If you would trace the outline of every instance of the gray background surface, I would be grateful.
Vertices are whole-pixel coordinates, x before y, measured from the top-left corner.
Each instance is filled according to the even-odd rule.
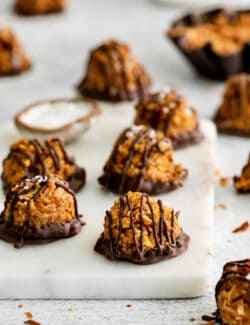
[[[220,101],[224,83],[215,83],[199,78],[186,63],[164,36],[164,31],[171,21],[180,15],[182,11],[178,8],[157,6],[146,0],[98,0],[71,0],[68,10],[64,15],[34,18],[19,18],[11,12],[11,0],[0,0],[0,25],[10,23],[18,33],[34,63],[33,70],[21,76],[12,78],[1,78],[0,83],[0,121],[10,120],[15,112],[33,101],[46,98],[65,97],[74,95],[74,86],[82,76],[89,49],[107,38],[116,38],[130,43],[134,51],[144,64],[153,77],[155,89],[168,84],[174,85],[183,95],[188,96],[202,117],[212,117]],[[228,210],[215,209],[215,221],[213,262],[213,278],[207,296],[193,300],[162,301],[0,301],[0,325],[14,325],[23,324],[25,311],[31,311],[36,319],[44,325],[113,324],[190,324],[189,317],[196,317],[197,321],[191,324],[200,324],[199,316],[215,309],[213,293],[215,284],[226,261],[249,257],[249,248],[250,232],[235,234],[231,231],[245,220],[250,220],[249,211],[249,195],[239,200],[230,183],[227,188],[216,187],[216,203],[227,203]],[[249,139],[241,139],[219,136],[217,152],[217,166],[224,176],[231,176],[239,172],[249,153]],[[24,304],[23,308],[17,308],[20,303]],[[68,311],[72,306],[74,311]],[[125,306],[131,304],[130,308]]]

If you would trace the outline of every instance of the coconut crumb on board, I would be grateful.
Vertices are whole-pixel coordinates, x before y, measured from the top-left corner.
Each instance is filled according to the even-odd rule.
[[[217,177],[220,177],[221,175],[221,171],[219,169],[215,169],[214,171],[214,175]]]
[[[29,318],[33,318],[33,314],[32,313],[28,311],[29,312],[26,312],[24,313],[26,317],[26,318],[31,319]]]
[[[223,203],[220,203],[216,205],[216,208],[223,209],[223,210],[227,210],[228,208],[228,206],[227,205]]]
[[[234,233],[243,232],[249,229],[250,225],[250,223],[247,221],[243,222],[239,227],[235,228],[232,232]]]
[[[221,177],[219,181],[220,181],[220,186],[223,187],[227,187],[230,179],[229,177]]]

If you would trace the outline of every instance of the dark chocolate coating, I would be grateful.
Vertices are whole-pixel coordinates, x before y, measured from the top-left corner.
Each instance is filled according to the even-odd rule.
[[[221,133],[239,136],[244,137],[250,137],[250,124],[248,120],[248,114],[250,99],[249,95],[250,91],[250,74],[243,74],[236,75],[228,79],[222,105],[218,109],[214,117],[214,121],[216,125],[219,132]],[[241,121],[241,124],[237,126],[232,126],[236,120]]]
[[[237,189],[237,193],[240,194],[246,194],[250,193],[250,190]],[[234,177],[234,180],[238,179],[236,178],[238,177]]]
[[[246,260],[235,261],[225,264],[221,278],[217,284],[215,290],[215,294],[216,298],[218,296],[223,285],[229,278],[233,279],[234,278],[242,279],[244,281],[248,281],[248,282],[250,286],[250,281],[247,277],[250,273],[250,260],[248,259],[244,259]],[[249,303],[250,301],[250,291],[249,293]]]
[[[169,229],[166,220],[166,213],[161,199],[157,201],[160,212],[160,218],[158,226],[156,223],[156,217],[154,209],[150,201],[148,194],[144,193],[141,194],[139,216],[140,223],[139,228],[141,232],[140,238],[137,238],[136,233],[135,219],[136,217],[132,204],[129,197],[129,193],[125,193],[119,200],[120,201],[119,218],[119,224],[118,235],[116,239],[114,238],[113,229],[113,219],[110,211],[106,211],[106,218],[108,218],[109,224],[108,228],[109,234],[109,238],[105,238],[103,232],[97,241],[94,250],[102,254],[107,258],[111,260],[126,260],[138,264],[153,264],[169,258],[175,257],[183,253],[188,248],[188,244],[190,239],[182,230],[178,238],[174,238],[174,224],[176,215],[178,219],[178,213],[176,214],[172,209],[171,218],[171,229]],[[128,215],[124,215],[126,205],[129,211],[130,225],[135,251],[131,254],[126,253],[119,245],[120,237],[123,231],[122,226],[122,219]],[[143,220],[143,208],[146,204],[151,212],[152,224],[152,234],[154,238],[155,246],[153,249],[147,250],[145,248],[144,235],[144,230],[146,227]],[[164,242],[168,242],[168,247],[165,247]]]
[[[85,80],[83,80],[77,87],[78,91],[84,96],[98,100],[99,100],[116,103],[123,101],[132,101],[145,95],[149,93],[150,87],[148,86],[142,86],[135,91],[132,91],[134,92],[128,90],[120,91],[119,92],[115,94],[111,92],[107,92],[107,91],[101,93],[94,90],[84,89],[83,87]]]
[[[15,248],[21,248],[27,244],[44,244],[55,241],[59,239],[74,236],[80,232],[81,228],[84,224],[78,218],[74,218],[69,222],[63,223],[65,224],[59,223],[55,223],[44,226],[40,228],[32,228],[25,225],[25,229],[20,228],[13,226],[8,227],[6,223],[0,223],[0,239],[8,242],[13,243]]]
[[[232,129],[224,128],[220,126],[217,125],[217,128],[219,132],[220,133],[228,135],[244,137],[249,138],[250,136],[250,132],[248,132],[236,129]]]
[[[131,131],[133,128],[128,128],[123,131],[116,142],[108,161],[104,167],[104,171],[102,176],[98,178],[98,181],[105,189],[110,190],[116,193],[121,194],[125,193],[129,191],[144,192],[153,195],[171,191],[181,186],[188,173],[184,168],[183,172],[183,176],[170,182],[170,181],[163,182],[155,180],[146,180],[144,176],[147,165],[150,161],[152,153],[155,149],[162,153],[166,153],[172,150],[172,144],[169,138],[161,139],[170,144],[165,150],[161,150],[160,145],[160,141],[155,138],[149,139],[144,149],[144,152],[142,156],[142,165],[140,168],[140,173],[136,176],[132,177],[127,175],[127,171],[132,161],[135,150],[135,146],[148,137],[153,130],[142,125],[140,131],[136,133],[126,161],[124,164],[121,174],[113,173],[113,166],[116,155],[119,155],[119,146],[127,140],[127,132]]]
[[[190,240],[189,236],[183,232],[182,232],[177,241],[175,247],[171,247],[162,251],[157,248],[149,251],[141,258],[137,255],[128,255],[120,252],[120,250],[114,250],[112,253],[110,240],[104,238],[102,234],[99,238],[95,246],[94,250],[99,253],[104,255],[107,258],[111,260],[128,260],[133,263],[143,265],[154,264],[164,260],[176,257],[180,255],[186,251],[188,247],[188,244]],[[115,243],[113,242],[112,246],[115,247]]]
[[[113,173],[111,174],[104,172],[104,175],[98,178],[99,183],[106,189],[114,192],[115,193],[122,194],[131,191],[145,192],[151,195],[156,195],[168,192],[177,189],[188,174],[188,170],[185,170],[185,176],[176,180],[172,182],[163,182],[151,180],[146,180],[140,181],[141,177],[140,175],[136,177],[130,177],[127,175],[125,175],[122,189],[120,188],[123,176],[122,174],[117,174]]]
[[[138,63],[139,71],[134,71],[134,79],[132,83],[132,89],[127,74],[127,67],[130,63],[131,57],[130,49],[126,45],[113,40],[102,43],[98,48],[91,51],[87,68],[86,75],[80,83],[78,87],[79,92],[84,96],[95,99],[113,102],[133,100],[142,96],[148,93],[151,83],[150,79],[143,67]],[[104,83],[107,83],[102,90],[88,85],[89,74],[94,73],[89,68],[92,62],[96,60],[95,55],[98,52],[106,57],[106,62],[97,61],[96,63],[99,71],[94,72],[97,78],[99,73],[103,77]],[[142,77],[143,77],[147,76],[145,83]],[[109,84],[109,79],[111,79],[113,83]],[[118,63],[119,68],[115,67]],[[124,55],[124,51],[127,53]]]
[[[22,227],[18,227],[13,224],[14,213],[18,202],[24,200],[23,196],[30,195],[25,202],[28,204],[35,202],[47,187],[50,177],[46,176],[37,176],[31,179],[24,179],[18,186],[16,190],[10,190],[6,197],[4,209],[0,216],[0,239],[13,243],[16,248],[22,248],[28,239],[29,242],[35,242],[39,239],[38,243],[52,241],[61,238],[73,236],[80,232],[81,228],[84,224],[80,219],[80,215],[78,214],[78,210],[76,198],[74,191],[68,187],[68,183],[61,181],[55,181],[56,187],[62,188],[71,195],[74,201],[74,207],[75,215],[69,222],[61,223],[58,222],[45,225],[39,228],[34,227],[28,220]],[[10,204],[10,210],[6,221],[4,214],[8,204]],[[32,185],[28,186],[27,183],[28,183],[40,186],[35,192]]]
[[[241,130],[234,128],[228,127],[224,127],[221,125],[220,124],[221,121],[219,117],[218,116],[218,112],[213,119],[216,125],[218,132],[223,134],[235,136],[246,137],[246,138],[250,137],[250,132],[248,131]],[[219,110],[218,111],[219,113]]]
[[[137,125],[144,125],[149,126],[154,129],[162,132],[171,139],[172,143],[174,149],[180,149],[200,143],[204,138],[204,137],[200,130],[198,120],[195,127],[192,131],[181,134],[176,137],[172,137],[167,135],[167,131],[170,127],[173,116],[179,108],[182,102],[182,97],[173,90],[169,91],[175,94],[174,103],[176,104],[175,108],[171,108],[170,112],[168,114],[167,118],[163,116],[163,110],[167,104],[162,104],[161,100],[170,92],[163,89],[159,92],[152,93],[145,97],[139,102],[135,108],[137,113],[134,123]],[[156,110],[150,113],[150,117],[145,118],[144,114],[148,114],[148,112],[143,109],[152,104],[157,106]],[[163,127],[159,129],[159,124],[164,122]],[[189,108],[194,112],[196,111],[192,108]],[[143,103],[145,99],[146,103]]]
[[[215,291],[215,296],[217,304],[217,310],[210,315],[203,315],[201,320],[208,321],[213,321],[224,324],[221,316],[221,312],[218,303],[218,298],[222,289],[226,287],[227,283],[234,283],[234,287],[235,286],[240,283],[245,282],[249,284],[249,290],[244,298],[239,296],[239,300],[242,298],[250,304],[250,280],[248,277],[250,273],[250,259],[244,259],[246,260],[235,261],[227,263],[224,266],[222,275],[216,286]],[[240,325],[240,319],[239,322]]]
[[[222,55],[215,52],[210,44],[195,50],[186,50],[182,44],[184,39],[183,37],[169,37],[181,52],[199,73],[208,78],[218,80],[225,80],[231,75],[241,72],[250,72],[250,63],[249,59],[250,51],[250,45],[246,43],[240,51],[229,55]],[[249,13],[249,10],[233,11],[226,10],[225,8],[221,8],[210,11],[201,13],[192,13],[176,21],[171,27],[182,26],[195,26],[212,20],[217,15],[221,13],[225,14],[230,19],[237,17],[238,14],[243,13]]]
[[[198,127],[191,132],[190,132],[183,134],[182,134],[175,138],[170,138],[172,142],[173,146],[174,149],[179,150],[177,149],[182,149],[193,145],[201,143],[204,139],[204,136],[200,130],[198,126],[196,126]]]
[[[86,182],[86,172],[84,168],[77,167],[75,172],[71,175],[67,181],[68,181],[70,187],[73,191],[77,193],[79,191],[83,188]]]
[[[241,286],[242,285],[247,286],[248,289],[244,293],[239,289],[239,295],[236,300],[244,300],[245,304],[246,302],[250,310],[250,281],[249,277],[250,271],[250,260],[246,258],[246,260],[230,262],[224,266],[223,271],[221,278],[217,284],[215,290],[215,296],[217,304],[218,309],[217,310],[217,320],[223,320],[223,315],[218,302],[219,297],[222,290],[227,291],[229,288]],[[239,322],[240,324],[240,319]]]
[[[35,161],[40,163],[42,167],[42,172],[36,168],[32,163],[30,167],[26,167],[20,159],[15,155],[15,151],[11,151],[7,157],[3,162],[4,166],[4,161],[8,159],[12,156],[16,158],[16,162],[24,168],[27,178],[32,178],[38,175],[46,175],[46,165],[43,159],[42,153],[44,149],[43,144],[39,140],[35,139],[34,140],[30,140],[36,151]],[[77,166],[72,158],[70,158],[65,150],[63,145],[60,139],[55,139],[59,144],[64,157],[64,160],[70,164],[75,164],[75,170],[73,174],[66,180],[69,184],[70,188],[75,192],[77,192],[82,189],[86,182],[86,173],[85,169]],[[45,141],[44,144],[49,151],[54,164],[56,170],[59,170],[61,167],[60,159],[53,147],[50,145],[49,141]],[[2,172],[1,178],[4,192],[7,194],[13,184],[9,184],[5,179]],[[18,149],[16,153],[21,152],[25,156],[31,161],[32,159],[27,152]]]

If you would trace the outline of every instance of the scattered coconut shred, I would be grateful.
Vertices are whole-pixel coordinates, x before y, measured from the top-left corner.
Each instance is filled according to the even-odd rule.
[[[227,187],[230,179],[230,177],[221,177],[219,181],[220,181],[220,186],[223,187]]]
[[[221,171],[219,169],[215,169],[214,174],[216,177],[220,177],[221,175]]]
[[[250,223],[247,221],[243,222],[239,227],[235,228],[232,232],[234,233],[243,232],[249,229],[250,225]]]
[[[217,204],[216,208],[218,208],[226,210],[228,209],[227,205],[223,203],[218,203],[220,204]]]
[[[29,312],[26,312],[24,313],[26,317],[26,318],[31,319],[29,318],[33,318],[33,314],[32,313],[28,311]]]
[[[28,320],[24,321],[24,324],[31,325],[42,325],[41,323],[37,321],[32,319],[33,318],[33,314],[32,313],[28,311],[29,312],[26,312],[24,313],[27,319]]]

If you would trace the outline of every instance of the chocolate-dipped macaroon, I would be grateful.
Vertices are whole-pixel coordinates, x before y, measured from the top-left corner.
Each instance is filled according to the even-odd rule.
[[[84,169],[77,166],[73,159],[69,157],[65,149],[61,140],[55,138],[49,139],[45,142],[41,142],[36,139],[32,140],[24,138],[14,143],[10,146],[10,152],[3,162],[3,171],[1,177],[2,178],[4,191],[7,192],[12,185],[20,181],[24,178],[31,178],[37,175],[47,175],[56,174],[60,176],[69,183],[70,188],[76,192],[80,190],[85,185],[86,173]]]
[[[111,260],[127,260],[134,263],[141,264],[152,264],[162,260],[175,257],[181,254],[188,248],[189,236],[183,232],[178,220],[179,212],[176,212],[171,208],[163,204],[161,200],[156,201],[144,193],[134,192],[128,192],[118,199],[114,204],[109,211],[106,211],[104,230],[97,242],[95,246],[95,250]]]
[[[88,63],[85,77],[78,87],[81,94],[87,97],[114,102],[132,100],[139,98],[148,92],[151,82],[149,75],[131,52],[130,47],[126,44],[121,43],[113,40],[110,40],[105,42],[91,52]]]
[[[250,63],[248,59],[249,55],[250,33],[250,10],[234,10],[231,8],[220,8],[203,12],[193,11],[174,22],[167,35],[198,72],[212,79],[224,80],[235,73],[246,72],[250,72]]]
[[[223,274],[216,287],[216,293],[215,291],[217,305],[218,309],[216,315],[217,313],[217,320],[221,321],[224,325],[250,325],[250,258],[245,260],[231,262],[226,264],[223,269]]]
[[[197,114],[193,108],[191,107],[189,102],[186,98],[182,97],[173,90],[167,88],[160,91],[146,95],[139,101],[136,107],[135,125],[144,125],[163,132],[165,136],[169,137],[172,140],[173,146],[176,149],[185,147],[202,142],[203,136],[199,128],[199,124]]]
[[[100,184],[106,189],[121,194],[131,191],[136,191],[145,192],[149,194],[154,195],[170,191],[182,186],[184,178],[187,176],[187,170],[183,168],[180,164],[175,164],[173,160],[173,150],[171,140],[165,137],[162,132],[156,131],[143,126],[133,126],[122,131],[115,143],[111,154],[104,167],[103,175],[98,179]]]
[[[243,167],[241,176],[235,176],[234,179],[234,185],[236,190],[240,193],[250,193],[250,153],[249,156],[247,164]]]
[[[229,78],[226,85],[226,89],[224,94],[223,101],[215,117],[215,122],[219,131],[223,133],[241,136],[250,137],[250,74],[239,74],[233,76]]]
[[[26,178],[21,182],[13,185],[7,195],[5,202],[4,209],[0,217],[0,239],[14,243],[16,248],[20,248],[26,243],[41,243],[51,241],[62,238],[73,236],[79,233],[83,224],[79,217],[75,195],[66,182],[58,176],[39,176],[30,179]]]
[[[21,44],[16,36],[13,32],[9,27],[2,27],[0,30],[0,76],[4,76],[13,75],[19,74],[31,68],[31,62],[25,53]]]
[[[39,15],[57,13],[61,12],[65,9],[67,1],[68,0],[16,0],[15,5],[15,11],[20,14],[25,15]]]

